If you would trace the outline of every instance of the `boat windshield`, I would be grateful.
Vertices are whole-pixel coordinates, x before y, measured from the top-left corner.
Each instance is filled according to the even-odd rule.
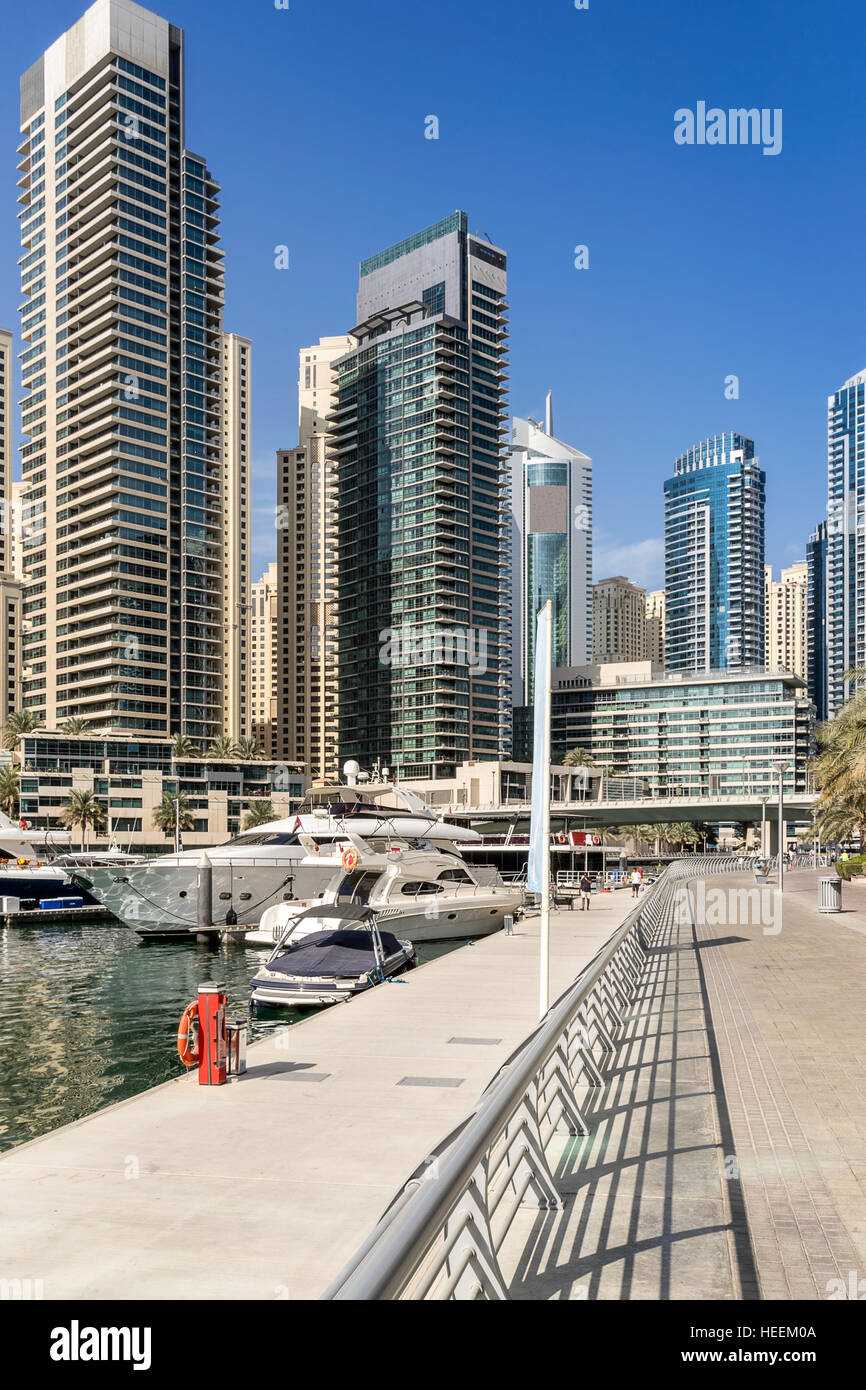
[[[399,812],[431,819],[436,819],[428,807],[418,798],[401,790],[389,787],[379,790],[371,788],[357,789],[345,787],[334,787],[326,789],[315,789],[307,793],[298,809],[298,815],[309,815],[318,807],[325,807],[332,816],[374,815],[380,818],[390,817]]]
[[[336,903],[355,903],[360,904],[367,903],[374,887],[381,876],[380,870],[370,871],[356,870],[343,876],[338,886],[335,898]]]
[[[244,834],[228,842],[228,845],[241,847],[271,845],[299,845],[298,833],[262,830]]]

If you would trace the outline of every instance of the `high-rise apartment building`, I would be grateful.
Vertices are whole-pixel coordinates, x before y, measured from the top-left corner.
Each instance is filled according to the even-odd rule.
[[[826,551],[826,601],[827,714],[830,718],[853,692],[851,683],[843,679],[850,669],[866,665],[866,525],[866,478],[863,471],[866,458],[866,375],[865,371],[852,377],[828,399],[828,509]]]
[[[549,600],[553,603],[553,666],[584,664],[591,658],[592,644],[592,459],[554,437],[551,396],[548,392],[545,426],[529,418],[513,420],[511,453],[512,599],[513,662],[512,697],[515,707],[532,701],[537,611]]]
[[[765,477],[755,456],[753,440],[728,432],[699,444],[676,459],[674,477],[665,482],[666,666],[670,672],[760,667],[764,665],[764,533]]]
[[[26,608],[24,702],[49,728],[70,715],[87,716],[95,726],[162,735],[182,731],[204,745],[225,728],[227,561],[222,309],[223,267],[218,241],[218,189],[203,159],[185,147],[183,31],[129,0],[99,0],[26,71],[21,82],[21,222],[23,430],[23,469],[30,500],[44,505],[44,527],[25,540]]]
[[[789,670],[806,680],[808,663],[807,647],[808,567],[805,561],[781,570],[780,582],[773,579],[773,566],[765,565],[765,664],[769,670]]]
[[[278,452],[278,572],[279,609],[278,734],[279,755],[319,779],[338,771],[336,581],[337,553],[336,464],[328,447],[328,419],[335,400],[334,362],[349,350],[353,341],[347,334],[322,338],[319,343],[299,351],[299,446]]]
[[[0,330],[0,729],[10,713],[20,707],[21,691],[21,665],[20,654],[22,611],[22,586],[15,573],[15,538],[20,520],[12,479],[12,374],[12,334],[7,330]]]
[[[815,706],[817,719],[823,722],[827,717],[827,566],[828,530],[827,521],[821,521],[810,537],[807,546],[807,683],[809,696]]]
[[[13,338],[11,331],[0,329],[0,575],[13,574],[13,544],[14,506],[12,471],[13,401],[12,390],[13,366],[12,342]]]
[[[598,664],[647,660],[646,590],[621,575],[596,582],[593,591],[593,663]]]
[[[279,648],[277,566],[273,561],[260,579],[251,585],[246,663],[250,733],[256,740],[263,755],[276,760],[280,756],[277,714],[278,653]]]
[[[664,665],[665,655],[665,590],[649,591],[646,596],[646,658],[657,665]]]
[[[340,758],[354,757],[366,768],[378,760],[405,777],[453,776],[455,767],[468,759],[497,759],[510,747],[511,650],[509,472],[503,452],[507,273],[505,252],[468,230],[466,213],[459,212],[362,262],[353,350],[338,360],[332,442],[338,473],[339,578],[338,585]]]
[[[222,408],[223,454],[222,485],[224,598],[223,603],[224,666],[223,733],[235,741],[251,732],[250,687],[247,668],[250,578],[249,535],[250,524],[251,374],[251,341],[238,335],[223,333],[222,338]]]

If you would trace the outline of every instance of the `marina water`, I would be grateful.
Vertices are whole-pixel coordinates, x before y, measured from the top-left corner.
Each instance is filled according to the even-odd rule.
[[[178,1020],[185,1005],[195,998],[200,982],[222,980],[228,987],[229,1017],[248,1018],[249,982],[268,955],[267,948],[200,944],[192,940],[144,943],[127,927],[79,920],[75,925],[0,927],[0,1152],[184,1073],[175,1048]],[[250,1041],[303,1016],[290,1010],[277,1010],[251,1019]],[[419,964],[462,944],[451,941],[418,947]]]

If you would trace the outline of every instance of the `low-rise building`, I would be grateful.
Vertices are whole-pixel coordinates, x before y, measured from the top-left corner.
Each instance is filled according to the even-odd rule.
[[[667,673],[649,661],[557,669],[553,671],[551,747],[554,763],[575,747],[587,751],[610,778],[640,778],[650,795],[690,793],[699,796],[775,796],[777,782],[774,761],[788,761],[783,785],[791,792],[808,792],[808,760],[814,749],[815,712],[802,678],[788,671],[775,672],[761,668],[727,672]],[[531,757],[533,710],[524,706],[515,710],[514,757]]]
[[[294,814],[310,781],[289,768],[262,760],[248,761],[174,758],[170,741],[157,739],[128,739],[117,735],[72,737],[42,731],[21,738],[21,815],[36,826],[63,828],[62,811],[73,791],[90,791],[104,807],[106,829],[98,835],[88,834],[89,848],[105,847],[113,837],[122,849],[158,851],[172,849],[171,836],[153,826],[153,813],[165,794],[183,794],[194,820],[194,829],[182,832],[185,849],[222,843],[238,832],[251,800],[270,800],[277,819]],[[81,833],[73,829],[73,840]]]

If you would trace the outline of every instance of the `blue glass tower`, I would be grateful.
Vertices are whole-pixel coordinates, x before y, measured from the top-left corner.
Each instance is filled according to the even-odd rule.
[[[764,665],[764,537],[765,477],[755,457],[753,440],[728,432],[699,444],[676,459],[674,477],[665,482],[666,664],[669,671],[725,670],[759,667]]]
[[[844,677],[851,668],[866,665],[866,616],[864,612],[866,551],[864,459],[866,455],[866,371],[850,379],[828,399],[828,513],[826,547],[827,716],[831,717],[852,692]]]

